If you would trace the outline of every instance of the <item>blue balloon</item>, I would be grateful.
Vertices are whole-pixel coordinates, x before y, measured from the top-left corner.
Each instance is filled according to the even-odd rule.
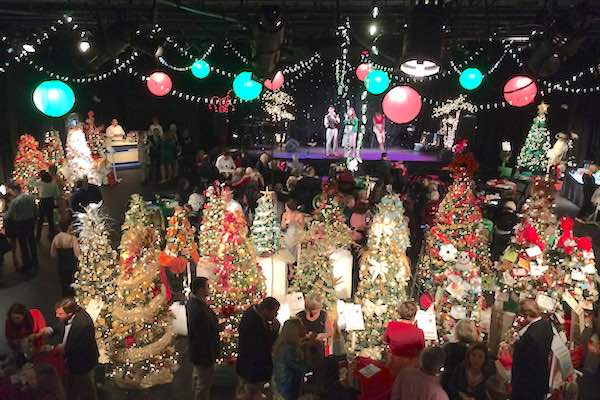
[[[203,79],[207,77],[210,73],[211,72],[211,68],[209,64],[204,60],[199,59],[194,62],[191,67],[191,71],[194,76],[199,79]]]
[[[459,78],[459,82],[462,87],[467,90],[473,90],[480,86],[483,79],[483,75],[479,69],[472,67],[466,69],[460,74]]]
[[[386,71],[379,70],[370,71],[364,81],[365,86],[368,92],[372,94],[377,95],[382,93],[386,91],[390,83],[390,79]]]
[[[71,87],[64,82],[57,80],[52,80],[48,81],[45,81],[37,86],[33,93],[33,102],[37,109],[44,114],[51,117],[60,117],[68,113],[73,107],[75,103],[75,96]]]
[[[252,79],[252,73],[247,71],[239,73],[234,79],[233,84],[233,91],[241,100],[246,101],[250,101],[254,100],[259,97],[262,91],[262,84]]]

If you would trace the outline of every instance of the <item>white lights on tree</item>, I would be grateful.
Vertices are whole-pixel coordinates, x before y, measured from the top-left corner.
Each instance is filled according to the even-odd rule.
[[[295,120],[295,116],[292,112],[295,105],[294,99],[288,94],[282,91],[278,91],[274,92],[270,91],[265,91],[262,98],[262,108],[264,112],[268,114],[272,122],[291,121]]]
[[[351,42],[350,39],[350,23],[348,18],[343,25],[338,26],[337,34],[342,37],[341,50],[341,54],[340,58],[337,58],[335,62],[335,69],[337,88],[337,94],[343,98],[346,98],[348,94],[348,80],[347,75],[350,68],[347,58],[348,50]]]
[[[451,149],[454,144],[455,136],[460,119],[461,112],[465,111],[473,113],[477,112],[478,107],[466,101],[466,97],[463,95],[459,95],[457,99],[450,100],[440,106],[433,109],[432,118],[441,117],[440,136],[443,136],[443,144],[445,148]]]

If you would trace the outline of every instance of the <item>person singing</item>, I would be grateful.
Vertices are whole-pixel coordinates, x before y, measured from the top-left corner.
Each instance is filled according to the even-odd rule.
[[[355,111],[353,107],[348,107],[347,111],[345,115],[344,124],[345,126],[344,131],[344,135],[342,141],[343,146],[346,150],[346,157],[350,157],[354,158],[356,155],[356,144],[358,128],[358,119],[356,115]]]
[[[373,131],[376,138],[378,142],[380,150],[383,152],[385,151],[385,116],[380,112],[376,112],[373,118]]]
[[[327,113],[324,118],[324,125],[326,129],[326,156],[337,153],[338,135],[338,127],[340,123],[340,117],[336,114],[334,106],[330,106]]]

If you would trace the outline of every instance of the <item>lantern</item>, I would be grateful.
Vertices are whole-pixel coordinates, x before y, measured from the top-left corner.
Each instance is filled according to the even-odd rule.
[[[146,82],[148,90],[154,95],[160,97],[166,96],[171,91],[172,87],[172,81],[168,74],[158,71],[154,72],[148,76]]]
[[[37,86],[33,93],[33,102],[37,109],[45,115],[52,117],[60,117],[68,113],[74,105],[75,101],[75,96],[71,87],[63,81],[55,80],[51,80],[43,82]]]
[[[523,107],[529,105],[534,101],[537,94],[537,86],[533,79],[527,76],[515,76],[506,83],[503,91],[506,102],[515,107]]]
[[[422,102],[420,94],[415,90],[408,86],[397,86],[390,90],[385,96],[382,102],[382,109],[387,118],[396,123],[400,124],[412,121],[419,113],[422,106]]]

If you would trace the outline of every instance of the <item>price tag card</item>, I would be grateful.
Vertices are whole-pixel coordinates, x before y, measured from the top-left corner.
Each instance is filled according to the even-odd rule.
[[[542,252],[539,246],[536,245],[527,249],[526,248],[526,253],[529,258],[535,258],[542,254]]]
[[[465,293],[464,286],[460,283],[456,282],[452,282],[446,287],[446,291],[453,297],[457,299],[462,299]]]
[[[346,303],[344,307],[344,317],[347,331],[358,331],[365,329],[363,314],[361,304]]]
[[[542,265],[532,262],[530,266],[530,275],[533,277],[537,277],[541,276],[545,273],[548,268],[548,266]]]
[[[586,281],[586,274],[579,270],[572,270],[571,274],[571,278],[575,281]]]
[[[427,311],[418,310],[416,316],[416,324],[424,333],[425,340],[429,340],[437,342],[438,340],[436,321],[434,306],[432,305]]]
[[[512,271],[513,276],[517,277],[521,277],[529,275],[529,271],[527,269],[523,268],[514,268]]]
[[[381,371],[381,369],[373,364],[370,364],[366,366],[359,370],[359,373],[362,375],[366,378],[370,378],[372,377]]]
[[[305,309],[305,303],[303,294],[300,292],[294,292],[286,295],[286,303],[288,304],[290,313],[295,316],[296,314]]]
[[[465,308],[465,307],[458,305],[454,305],[451,307],[450,314],[453,319],[459,320],[464,319],[466,318],[467,312]]]
[[[540,308],[544,310],[545,311],[554,311],[554,310],[556,306],[556,300],[544,294],[540,293],[536,296],[536,301]]]

